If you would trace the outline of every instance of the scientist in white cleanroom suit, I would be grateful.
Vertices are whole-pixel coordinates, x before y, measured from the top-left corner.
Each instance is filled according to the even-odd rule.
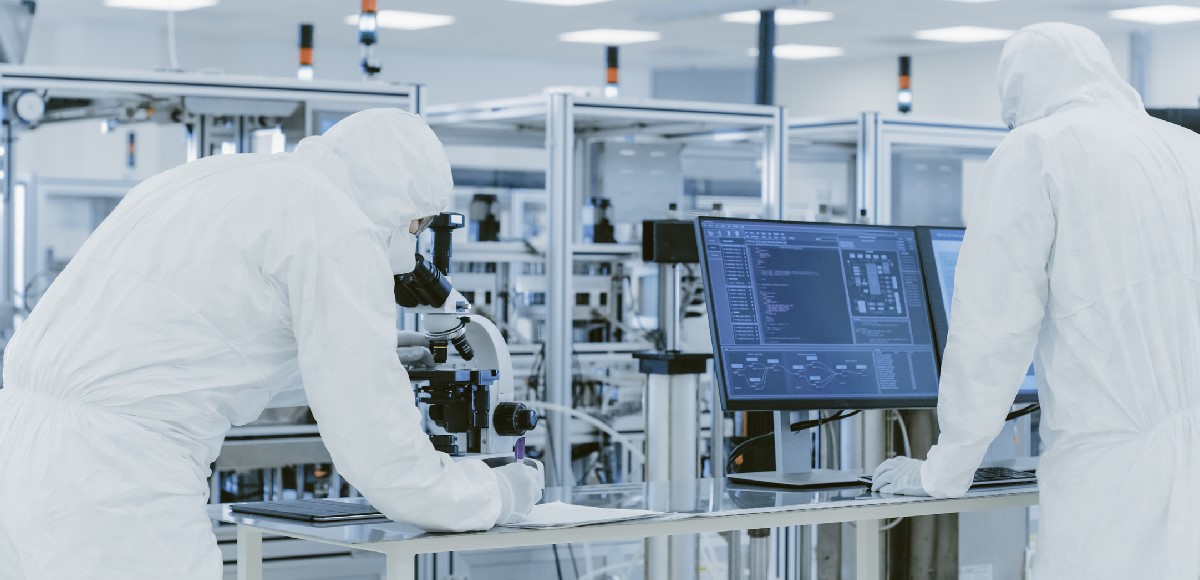
[[[293,153],[215,156],[172,169],[135,187],[78,252],[7,346],[0,400],[0,579],[218,579],[223,565],[206,511],[209,471],[228,429],[255,419],[275,394],[302,387],[338,471],[388,517],[431,531],[480,530],[527,512],[540,495],[540,475],[521,463],[494,470],[475,460],[456,462],[434,450],[422,428],[408,376],[397,354],[392,275],[414,267],[415,221],[443,211],[451,193],[450,170],[438,139],[419,118],[395,109],[378,109],[353,114],[322,135],[302,140]]]
[[[1100,38],[1084,28],[1061,24],[1039,24],[1017,32],[1003,49],[999,71],[1003,118],[1013,130],[990,158],[969,212],[967,233],[957,265],[949,341],[943,362],[938,410],[941,435],[925,462],[896,457],[877,468],[875,487],[884,492],[952,497],[963,495],[989,444],[999,432],[1034,352],[1043,412],[1041,432],[1047,446],[1038,471],[1041,511],[1034,565],[1035,579],[1197,579],[1200,575],[1200,135],[1148,116],[1137,93],[1120,78]]]

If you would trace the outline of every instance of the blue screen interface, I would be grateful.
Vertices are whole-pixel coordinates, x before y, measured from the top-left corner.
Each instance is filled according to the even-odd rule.
[[[934,252],[937,269],[936,273],[939,283],[946,320],[951,320],[950,316],[954,284],[954,275],[965,232],[960,229],[934,229],[930,228],[930,240]],[[1020,388],[1019,394],[1028,394],[1037,392],[1036,380],[1032,364]]]
[[[701,229],[714,336],[728,400],[745,403],[757,400],[836,400],[848,403],[873,399],[929,399],[936,397],[937,375],[935,352],[915,234],[904,228],[731,220],[703,220]]]

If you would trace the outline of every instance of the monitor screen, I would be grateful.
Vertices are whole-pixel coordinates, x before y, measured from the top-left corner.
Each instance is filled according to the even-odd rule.
[[[846,409],[935,406],[938,370],[914,231],[910,228],[768,221],[701,217],[697,225],[718,376],[726,410]]]
[[[938,347],[939,364],[948,340],[949,324],[954,284],[954,274],[965,232],[963,228],[943,228],[921,227],[916,230],[927,287],[935,337]],[[1038,402],[1037,389],[1033,366],[1031,364],[1018,393],[1016,402]]]

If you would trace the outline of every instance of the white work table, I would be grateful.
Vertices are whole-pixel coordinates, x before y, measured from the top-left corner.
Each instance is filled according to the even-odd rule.
[[[417,554],[523,547],[568,543],[626,539],[845,522],[856,522],[858,579],[881,578],[879,520],[894,518],[1030,506],[1039,501],[1035,485],[994,488],[969,492],[966,497],[946,500],[873,494],[862,487],[804,491],[745,486],[711,478],[689,481],[642,484],[626,484],[546,489],[544,500],[594,506],[665,511],[681,516],[564,529],[540,530],[497,528],[483,532],[451,534],[423,533],[411,527],[393,522],[322,526],[280,519],[231,513],[228,504],[211,506],[213,519],[237,526],[238,580],[262,580],[262,536],[282,536],[385,554],[388,580],[413,580],[414,558]]]

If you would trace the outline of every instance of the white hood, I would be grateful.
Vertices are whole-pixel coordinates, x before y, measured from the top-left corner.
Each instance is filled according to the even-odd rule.
[[[312,166],[348,192],[374,224],[392,234],[406,232],[412,220],[440,213],[448,206],[452,189],[451,170],[440,142],[430,128],[417,116],[398,109],[372,109],[353,114],[340,121],[322,135],[306,138],[296,148],[294,154],[306,158]]]
[[[1143,110],[1140,96],[1118,73],[1108,51],[1099,37],[1088,29],[1064,23],[1043,23],[1027,27],[1017,32],[1004,46],[998,73],[1003,120],[1011,128],[1022,126],[1068,108],[1084,106],[1129,110]]]

